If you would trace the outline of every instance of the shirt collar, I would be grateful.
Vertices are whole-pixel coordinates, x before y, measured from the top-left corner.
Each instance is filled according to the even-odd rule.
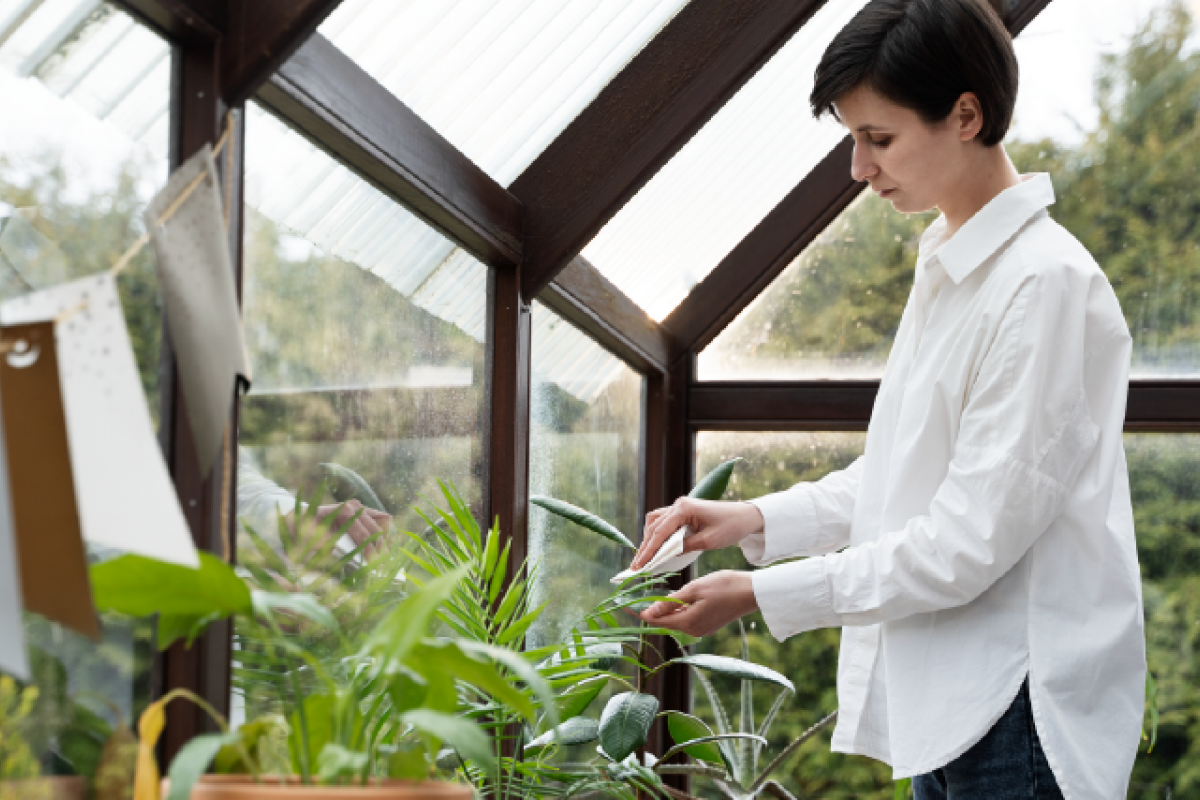
[[[955,284],[959,284],[984,262],[993,255],[1036,214],[1055,202],[1054,190],[1048,173],[1023,175],[1020,183],[1001,192],[970,219],[948,240],[943,241],[945,224],[941,216],[928,231],[929,239],[921,243],[937,250],[931,255],[937,259]]]

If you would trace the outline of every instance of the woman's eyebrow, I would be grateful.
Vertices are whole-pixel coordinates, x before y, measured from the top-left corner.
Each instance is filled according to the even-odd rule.
[[[865,132],[865,133],[881,131],[886,130],[886,129],[880,126],[871,125],[863,125],[856,128],[856,132]]]

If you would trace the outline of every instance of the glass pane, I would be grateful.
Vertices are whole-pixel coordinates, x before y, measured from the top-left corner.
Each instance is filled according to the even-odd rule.
[[[638,540],[641,428],[644,378],[540,303],[533,304],[532,389],[530,455],[530,493],[558,498],[589,510],[615,525],[634,542]],[[554,642],[583,620],[583,615],[611,594],[610,578],[627,566],[632,554],[628,550],[532,505],[529,526],[529,557],[540,563],[535,605],[554,599],[531,633],[530,647]]]
[[[116,7],[92,1],[52,0],[41,3],[0,0],[0,93],[8,113],[0,114],[0,301],[105,270],[143,233],[142,210],[168,174],[166,108],[169,95],[171,47]],[[94,778],[104,746],[118,727],[133,724],[150,696],[153,624],[103,616],[103,641],[97,645],[34,614],[25,615],[34,685],[17,688],[0,676],[0,738],[4,738],[0,781],[38,776]],[[146,248],[122,274],[117,284],[152,417],[158,413],[157,372],[162,321],[153,264]],[[13,692],[37,691],[37,701],[22,715]],[[95,563],[111,554],[90,548],[89,557]]]
[[[583,255],[656,320],[662,320],[844,136],[839,124],[827,119],[815,122],[806,104],[818,60],[831,39],[864,4],[866,0],[835,0],[827,3],[792,38],[602,230],[584,250]]]
[[[355,540],[341,536],[327,557],[312,557],[304,542],[295,542],[293,517],[281,532],[277,515],[293,513],[297,501],[318,503],[318,517],[334,514],[340,501],[354,497],[389,514],[396,530],[420,532],[428,527],[412,508],[440,500],[438,480],[450,482],[476,511],[480,505],[487,269],[258,106],[247,108],[246,237],[244,247],[244,320],[254,383],[242,406],[238,461],[239,561],[249,570],[251,583],[303,583],[336,613],[350,649],[360,644],[356,637],[394,604],[404,590],[402,539],[385,539],[377,557],[352,556]],[[278,687],[255,671],[259,628],[238,622],[234,719],[280,710]],[[317,640],[305,641],[318,656],[334,658],[349,652]],[[339,467],[352,471],[370,487],[370,492],[355,488]]]
[[[686,4],[686,0],[462,0],[439,2],[422,0],[346,0],[318,30],[497,181],[507,186],[537,157],[620,70]]]
[[[698,376],[702,380],[761,380],[877,378],[881,376],[912,285],[920,235],[933,220],[933,215],[904,215],[894,212],[888,202],[871,193],[865,193],[840,215],[784,272],[697,357]]]
[[[736,469],[724,499],[744,500],[783,490],[799,482],[818,480],[830,472],[850,465],[864,450],[865,432],[699,432],[696,445],[696,475],[701,475],[727,459],[740,456],[747,460]],[[784,674],[794,682],[797,694],[786,701],[770,731],[767,757],[771,757],[806,729],[837,707],[836,676],[840,631],[828,628],[796,636],[782,643],[770,636],[758,612],[745,619],[751,659]],[[794,796],[854,800],[865,798],[892,800],[893,787],[890,767],[869,758],[830,753],[831,728],[827,728],[803,747],[775,776]],[[734,657],[742,656],[739,628],[735,623],[702,640],[692,650]],[[704,554],[696,565],[700,574],[726,569],[755,569],[747,564],[738,547]],[[711,684],[730,717],[737,717],[741,704],[738,682],[714,676]],[[713,726],[713,706],[702,686],[693,683],[694,712]],[[754,719],[762,721],[775,697],[775,690],[754,689]]]
[[[1200,86],[1200,58],[1192,32],[1199,7],[1168,0],[1119,1],[1055,0],[1015,41],[1023,77],[1014,126],[1006,144],[1021,172],[1050,172],[1058,199],[1049,213],[1082,241],[1111,279],[1134,338],[1133,377],[1194,377],[1200,373],[1200,308],[1195,287],[1200,277],[1200,229],[1194,198],[1200,186],[1194,165],[1198,125],[1194,97]],[[919,235],[934,217],[925,214],[904,218],[872,194],[856,202],[699,356],[701,380],[744,379],[787,380],[880,376],[911,281]]]
[[[1158,687],[1158,706],[1161,718],[1153,752],[1144,745],[1135,765],[1129,798],[1194,797],[1200,778],[1200,638],[1200,435],[1126,434],[1125,439],[1143,585],[1148,665]]]

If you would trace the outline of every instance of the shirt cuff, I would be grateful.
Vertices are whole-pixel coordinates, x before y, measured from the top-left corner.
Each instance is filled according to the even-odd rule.
[[[820,628],[839,627],[843,624],[833,605],[824,557],[817,557],[752,572],[752,583],[757,603],[770,633],[778,640],[782,641],[799,633]]]
[[[803,547],[803,539],[817,530],[816,508],[807,487],[796,487],[790,490],[768,495],[748,501],[760,510],[764,521],[763,531],[747,537],[739,544],[748,562],[755,565],[763,565],[793,555]]]

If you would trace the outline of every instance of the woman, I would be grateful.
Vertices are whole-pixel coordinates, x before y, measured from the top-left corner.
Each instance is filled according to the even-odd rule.
[[[703,636],[756,609],[778,639],[821,627],[843,627],[838,676],[839,718],[832,749],[875,757],[892,765],[897,778],[913,776],[916,799],[1124,798],[1139,738],[1145,669],[1140,587],[1122,432],[1131,340],[1115,295],[1095,261],[1045,210],[1055,200],[1048,175],[1019,176],[1003,147],[1017,93],[1017,66],[1009,34],[986,0],[872,0],[833,41],[818,67],[811,102],[815,114],[832,113],[854,136],[853,174],[904,214],[938,209],[942,214],[922,238],[914,284],[876,399],[863,457],[842,472],[743,504],[683,500],[650,514],[634,567],[641,567],[681,525],[692,526],[687,550],[709,550],[739,544],[753,564],[810,556],[750,573],[721,571],[692,582],[674,596],[684,604],[656,603],[642,614],[651,623]]]

